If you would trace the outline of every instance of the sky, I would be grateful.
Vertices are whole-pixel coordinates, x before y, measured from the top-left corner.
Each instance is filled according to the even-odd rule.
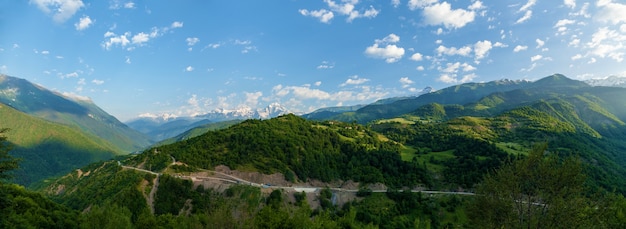
[[[194,116],[218,109],[261,108],[276,102],[295,113],[306,113],[322,107],[367,104],[383,98],[414,95],[426,87],[440,89],[462,83],[512,79],[534,80],[556,73],[580,80],[626,74],[626,0],[517,0],[495,1],[467,0],[241,0],[237,1],[195,0],[176,1],[120,0],[87,1],[83,0],[0,0],[0,73],[25,79],[49,89],[77,98],[88,99],[124,122],[139,117],[174,116]]]

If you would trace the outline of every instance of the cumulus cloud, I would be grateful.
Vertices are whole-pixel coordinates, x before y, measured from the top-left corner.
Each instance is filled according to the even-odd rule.
[[[513,50],[514,52],[518,52],[523,51],[528,49],[528,46],[517,45]]]
[[[444,54],[447,55],[451,56],[456,55],[465,56],[469,56],[471,53],[472,49],[470,46],[466,46],[459,48],[453,47],[449,47],[449,48],[442,45],[440,45],[436,50],[437,54],[440,56]]]
[[[358,75],[354,75],[349,78],[343,83],[339,86],[344,87],[348,85],[358,85],[363,84],[371,80],[369,79],[363,78],[359,78],[359,76]]]
[[[173,28],[179,28],[183,27],[183,22],[176,21],[172,23],[170,27]]]
[[[194,70],[195,69],[191,66],[187,66],[185,69],[186,72],[190,72]]]
[[[325,9],[315,10],[300,9],[299,11],[301,15],[306,16],[310,16],[318,19],[323,23],[330,23],[330,22],[334,17],[334,13],[331,11]]]
[[[414,81],[411,80],[407,77],[401,77],[399,81],[402,84],[402,88],[405,88],[410,87],[411,84],[414,84]]]
[[[402,58],[405,52],[404,48],[399,47],[393,43],[399,42],[400,38],[396,34],[391,34],[382,39],[376,39],[374,44],[366,48],[365,53],[368,57],[383,59],[388,63],[392,63],[396,62]]]
[[[456,74],[441,74],[438,80],[442,82],[451,84],[454,83],[464,83],[472,81],[473,79],[477,77],[478,76],[474,73],[469,74],[463,75],[463,76],[460,80],[458,79]]]
[[[91,20],[89,16],[85,16],[81,18],[80,17],[79,22],[75,23],[75,26],[76,30],[80,31],[88,28],[92,25],[93,21]]]
[[[485,41],[478,41],[474,46],[475,58],[478,60],[483,59],[489,52],[493,47],[491,41],[487,40],[483,40]]]
[[[574,9],[576,6],[576,1],[574,0],[564,0],[563,3],[564,1],[564,5],[572,9]]]
[[[534,56],[533,56],[530,58],[532,63],[533,62],[543,59],[542,58],[544,57],[541,55],[536,55]]]
[[[100,85],[104,84],[104,81],[102,80],[95,79],[91,81],[93,84]]]
[[[423,10],[423,14],[425,23],[429,25],[442,25],[449,29],[455,29],[463,27],[469,23],[474,21],[475,17],[475,12],[462,9],[452,9],[450,4],[447,2],[443,2],[426,6]]]
[[[346,21],[351,23],[354,19],[361,18],[372,18],[377,16],[380,11],[371,6],[367,9],[363,10],[357,10],[356,5],[360,2],[357,0],[343,0],[339,3],[332,0],[324,0],[328,7],[328,9],[310,10],[304,9],[300,9],[299,13],[304,16],[310,16],[316,18],[323,23],[329,23],[334,18],[335,14],[346,16]]]
[[[595,16],[599,21],[608,22],[613,24],[617,24],[626,22],[626,4],[616,3],[611,0],[602,0],[597,2],[597,6],[599,7],[599,11]]]
[[[150,32],[140,32],[134,35],[130,32],[126,32],[123,34],[119,35],[111,31],[105,32],[104,36],[105,40],[100,45],[107,50],[110,50],[110,48],[115,46],[119,46],[128,50],[132,50],[137,46],[141,46],[148,42],[152,39],[162,36],[172,29],[182,27],[182,23],[178,22],[174,22],[168,27],[160,27],[162,28],[153,27]]]
[[[70,18],[79,10],[84,7],[84,3],[80,0],[31,0],[30,2],[35,4],[42,11],[47,14],[52,14],[53,20],[58,23],[62,23],[66,21]]]
[[[415,61],[419,61],[423,60],[423,55],[420,53],[417,53],[413,54],[410,58],[410,59]]]
[[[141,44],[149,41],[151,35],[141,32],[140,33],[133,36],[132,39],[131,38],[133,44]]]
[[[544,46],[545,45],[545,41],[542,40],[537,38],[536,40],[535,40],[537,44],[536,48],[540,48]]]
[[[626,34],[623,34],[616,30],[609,29],[608,27],[602,27],[597,30],[592,36],[591,41],[586,43],[584,48],[590,49],[589,54],[592,55],[603,58],[607,57],[615,60],[619,62],[623,61],[625,55],[626,47],[623,42],[626,42]]]
[[[190,37],[186,38],[186,41],[188,46],[192,46],[196,44],[196,43],[200,41],[200,39],[196,37]]]

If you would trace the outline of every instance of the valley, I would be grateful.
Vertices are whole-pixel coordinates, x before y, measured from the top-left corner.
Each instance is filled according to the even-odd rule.
[[[31,190],[21,190],[7,184],[1,184],[12,192],[23,193],[37,191],[54,202],[45,206],[31,205],[32,208],[70,208],[78,218],[101,217],[117,218],[138,228],[157,222],[169,224],[185,223],[210,227],[233,225],[237,227],[264,227],[269,221],[282,226],[333,224],[346,226],[396,228],[398,224],[439,228],[469,226],[486,217],[471,209],[486,204],[507,205],[498,201],[509,198],[486,199],[493,191],[492,186],[508,189],[506,181],[496,177],[516,167],[513,177],[536,177],[518,182],[535,182],[559,175],[577,188],[570,189],[552,181],[531,185],[540,189],[524,193],[507,204],[532,203],[529,211],[552,204],[548,200],[582,203],[579,210],[591,211],[576,220],[586,223],[619,226],[626,221],[610,212],[589,210],[588,206],[604,206],[608,209],[626,209],[623,195],[626,191],[626,101],[626,88],[594,86],[556,74],[534,81],[502,81],[463,84],[413,97],[397,98],[362,106],[321,110],[312,115],[301,115],[274,113],[275,117],[214,121],[206,119],[175,119],[171,122],[151,123],[146,120],[133,124],[151,135],[151,145],[135,142],[129,145],[145,145],[134,153],[122,150],[123,144],[76,125],[47,120],[28,111],[17,99],[0,107],[5,126],[11,129],[6,135],[7,142],[17,146],[10,151],[10,156],[23,158],[19,169],[14,171],[16,181],[24,182],[23,171],[41,171],[25,184],[31,184]],[[545,183],[570,194],[566,196],[542,191]],[[43,163],[57,160],[58,170],[43,170]],[[45,141],[60,144],[33,147]],[[533,166],[519,167],[522,163],[534,163]],[[380,209],[394,209],[384,213]]]

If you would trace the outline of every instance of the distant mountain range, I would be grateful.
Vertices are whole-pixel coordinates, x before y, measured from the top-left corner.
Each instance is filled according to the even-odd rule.
[[[592,86],[598,86],[619,87],[626,87],[626,76],[613,76],[615,75],[604,78],[585,80],[584,82]]]
[[[253,109],[249,107],[244,107],[237,109],[230,110],[226,109],[217,109],[208,113],[191,117],[156,116],[152,117],[142,117],[125,123],[132,128],[150,136],[155,141],[160,141],[171,138],[196,127],[200,127],[212,123],[216,123],[235,120],[258,119],[267,119],[276,117],[282,115],[291,113],[288,109],[277,103],[273,103],[264,108],[258,109]]]

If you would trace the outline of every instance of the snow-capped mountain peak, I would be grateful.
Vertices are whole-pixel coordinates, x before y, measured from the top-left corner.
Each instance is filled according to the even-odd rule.
[[[592,86],[598,86],[619,87],[626,87],[626,76],[617,76],[613,75],[606,78],[602,78],[592,79],[584,81],[586,83]]]
[[[267,107],[263,108],[255,109],[245,106],[235,109],[231,110],[227,109],[217,109],[208,113],[199,115],[194,117],[208,119],[214,121],[221,121],[237,119],[267,119],[290,113],[287,109],[278,103],[270,103]]]

